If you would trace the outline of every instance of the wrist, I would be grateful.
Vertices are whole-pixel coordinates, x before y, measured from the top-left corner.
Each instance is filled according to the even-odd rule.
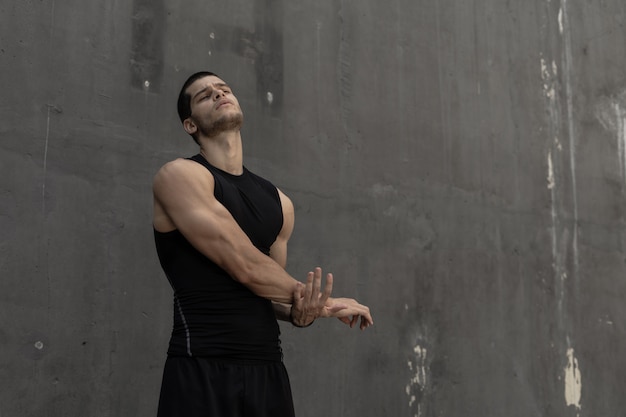
[[[293,312],[293,307],[292,305],[289,316],[289,320],[293,326],[300,328],[305,328],[311,326],[315,320],[313,319],[310,323],[303,325],[297,324],[294,319]]]

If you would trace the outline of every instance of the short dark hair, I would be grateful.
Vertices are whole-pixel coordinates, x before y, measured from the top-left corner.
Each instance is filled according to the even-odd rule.
[[[178,97],[177,106],[178,114],[182,123],[186,119],[191,116],[191,95],[186,92],[189,86],[199,79],[209,76],[214,76],[219,77],[214,73],[207,71],[201,71],[193,74],[186,80],[181,89]]]

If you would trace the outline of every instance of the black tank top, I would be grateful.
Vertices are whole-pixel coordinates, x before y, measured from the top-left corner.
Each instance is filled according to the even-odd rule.
[[[271,302],[255,294],[246,287],[233,279],[222,269],[192,246],[178,230],[162,233],[154,230],[155,244],[161,265],[174,291],[174,313],[173,328],[168,351],[169,356],[197,356],[228,360],[253,361],[280,361],[282,357],[279,337],[280,333]],[[214,195],[229,211],[256,247],[267,255],[283,224],[282,209],[277,189],[269,182],[244,168],[242,176],[235,176],[210,165],[200,154],[188,158],[205,166],[212,174],[215,180]]]

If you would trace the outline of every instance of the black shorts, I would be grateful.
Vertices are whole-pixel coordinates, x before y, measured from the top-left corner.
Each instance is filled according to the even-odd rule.
[[[287,372],[282,362],[270,362],[258,364],[246,364],[217,361],[203,358],[187,357],[168,357],[166,361],[161,389],[158,412],[159,417],[294,417],[293,401]]]

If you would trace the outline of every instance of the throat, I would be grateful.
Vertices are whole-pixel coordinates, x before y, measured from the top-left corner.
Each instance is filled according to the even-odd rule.
[[[233,175],[241,175],[243,172],[243,164],[241,152],[225,152],[218,150],[211,151],[201,148],[200,153],[210,164],[221,170]]]

